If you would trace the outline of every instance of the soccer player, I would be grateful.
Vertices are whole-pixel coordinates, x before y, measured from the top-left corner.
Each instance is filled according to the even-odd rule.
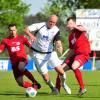
[[[58,58],[57,54],[54,50],[54,44],[56,49],[59,53],[62,53],[63,51],[62,44],[60,38],[60,33],[59,29],[56,25],[58,18],[56,15],[51,15],[47,21],[48,22],[35,23],[25,28],[25,30],[24,30],[27,35],[31,37],[29,38],[34,41],[32,45],[32,48],[34,52],[33,55],[34,53],[34,58],[38,72],[41,74],[44,80],[51,89],[52,91],[52,93],[58,94],[58,90],[56,89],[54,85],[50,79],[48,72],[48,64],[49,64],[54,67],[54,68],[60,75],[62,81],[62,85],[65,90],[68,94],[71,94],[71,90],[70,89],[65,82],[66,78],[66,76],[62,67],[61,68],[61,63],[59,59]],[[35,35],[37,36],[35,37],[31,32],[33,31],[37,31]]]
[[[25,45],[30,48],[31,46],[31,44],[29,43],[27,38],[21,35],[18,35],[17,33],[17,29],[15,24],[11,24],[8,26],[9,32],[10,33],[8,37],[3,39],[1,42],[0,47],[0,53],[1,53],[7,48],[10,58],[12,64],[12,68],[15,80],[16,80],[19,86],[26,88],[30,87],[34,87],[35,89],[39,89],[41,86],[40,85],[35,79],[32,75],[31,72],[29,72],[26,68],[25,70],[25,66],[28,62],[27,56],[25,50],[24,45]],[[24,75],[29,79],[33,82],[31,83],[32,82],[23,81],[23,77]]]
[[[71,17],[70,16],[67,20],[66,28],[68,28],[71,32],[69,36],[69,52],[68,50],[67,56],[63,64],[62,63],[62,67],[63,67],[65,71],[70,69],[73,70],[73,71],[78,82],[80,87],[78,94],[78,95],[82,95],[82,94],[86,93],[87,90],[86,89],[84,85],[83,79],[82,78],[82,74],[80,70],[78,69],[88,61],[90,52],[91,52],[90,47],[89,41],[88,40],[86,36],[86,29],[81,25],[76,25],[76,24],[75,20]],[[60,87],[59,74],[56,81],[56,86],[60,92]]]

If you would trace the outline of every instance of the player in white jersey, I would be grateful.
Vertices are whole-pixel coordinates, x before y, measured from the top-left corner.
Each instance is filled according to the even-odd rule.
[[[29,26],[24,29],[25,33],[28,35],[33,42],[32,47],[32,49],[34,53],[34,58],[38,72],[40,73],[47,84],[51,89],[53,93],[59,94],[57,90],[51,81],[48,73],[48,67],[47,69],[48,64],[49,64],[54,67],[55,70],[60,74],[62,83],[62,86],[68,94],[71,94],[71,90],[70,89],[65,82],[66,78],[66,76],[63,69],[61,65],[61,62],[58,57],[56,52],[54,50],[54,46],[58,52],[62,53],[63,51],[62,44],[60,38],[60,33],[59,29],[56,25],[58,18],[56,15],[51,15],[48,20],[47,22],[37,23],[33,24]],[[30,32],[35,31],[36,35],[37,36],[35,36]]]

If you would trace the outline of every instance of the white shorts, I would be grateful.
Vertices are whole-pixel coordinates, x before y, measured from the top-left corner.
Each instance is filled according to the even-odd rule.
[[[57,53],[54,51],[52,53],[46,54],[42,54],[35,52],[34,53],[34,58],[36,67],[40,74],[46,74],[48,71],[48,65],[52,66],[53,69],[58,66],[62,63],[58,57]]]

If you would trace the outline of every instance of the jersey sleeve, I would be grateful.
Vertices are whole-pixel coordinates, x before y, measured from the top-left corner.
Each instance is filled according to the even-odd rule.
[[[30,48],[31,46],[30,42],[28,40],[25,36],[23,36],[24,44],[28,47]]]
[[[39,30],[44,24],[45,26],[45,22],[41,22],[43,23],[36,23],[29,26],[28,27],[28,28],[30,32]]]
[[[60,31],[58,31],[54,38],[54,41],[57,41],[61,39]]]
[[[70,40],[71,36],[70,34],[68,38],[69,44],[69,48],[72,49],[73,49],[73,47],[71,43],[71,38]]]
[[[2,40],[0,44],[0,51],[5,51],[3,50],[7,47],[6,46],[5,40]]]

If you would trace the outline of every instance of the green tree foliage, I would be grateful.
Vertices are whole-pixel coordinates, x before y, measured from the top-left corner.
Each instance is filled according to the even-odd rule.
[[[6,33],[5,29],[6,31],[5,27],[6,28],[8,24],[12,23],[16,23],[17,24],[19,29],[21,29],[22,28],[24,23],[24,18],[23,20],[24,15],[28,12],[29,8],[29,5],[27,5],[20,0],[0,0],[0,35],[2,32],[2,36],[3,38],[6,34]]]
[[[41,13],[43,12],[38,12],[35,16],[31,15],[27,16],[24,17],[24,21],[26,25],[29,25],[35,23],[42,22],[47,20],[47,16],[46,18],[45,14]]]
[[[75,13],[76,9],[83,9],[81,8],[89,9],[87,8],[91,9],[95,9],[93,8],[98,9],[100,8],[99,4],[100,6],[100,0],[48,0],[47,4],[45,5],[44,12],[46,15],[47,16],[51,15],[49,14],[54,14],[54,13],[59,16],[59,17],[61,21],[61,22],[65,23],[66,17],[71,16],[75,16]]]

